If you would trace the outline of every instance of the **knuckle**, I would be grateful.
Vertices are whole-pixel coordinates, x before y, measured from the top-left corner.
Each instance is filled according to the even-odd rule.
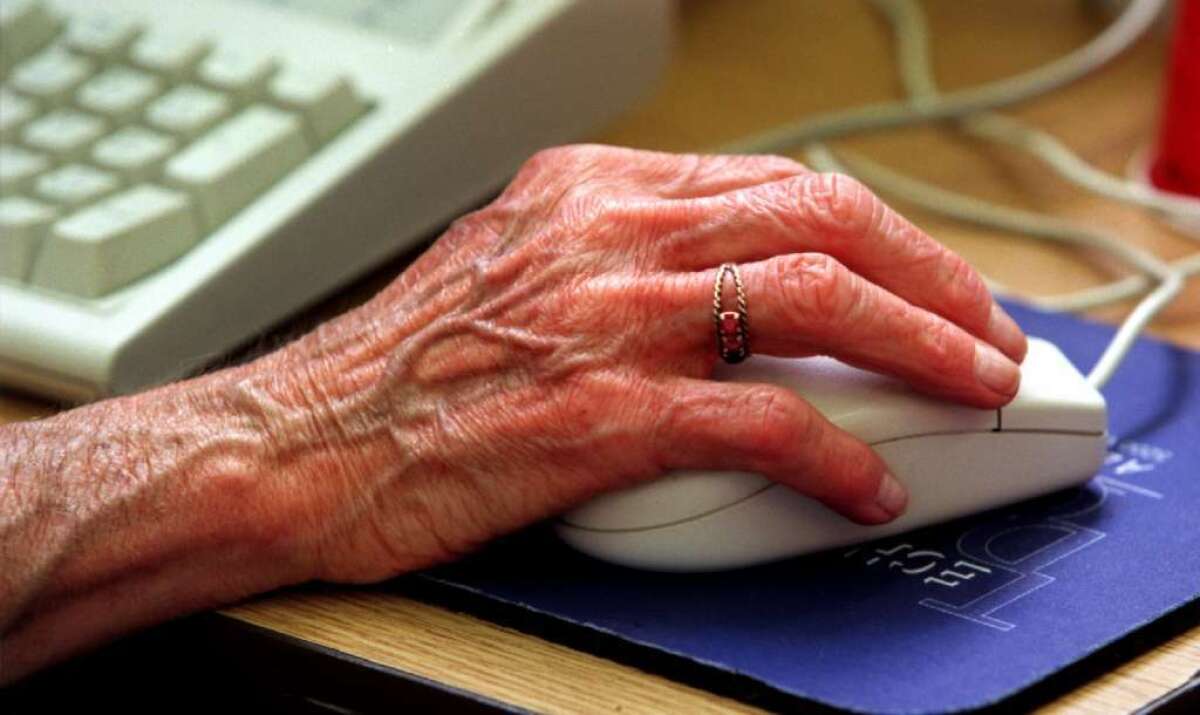
[[[952,324],[944,320],[936,319],[920,331],[920,339],[923,355],[922,360],[928,367],[931,374],[943,376],[959,375],[971,369],[974,348],[973,341]]]
[[[747,411],[756,417],[745,424],[753,426],[746,438],[746,448],[755,458],[767,461],[779,460],[802,444],[803,437],[811,428],[812,419],[807,410],[802,409],[797,397],[779,387],[763,385],[748,389],[744,396]]]
[[[981,276],[966,260],[947,250],[945,259],[946,265],[947,285],[951,288],[953,300],[966,313],[965,317],[971,326],[976,327],[986,326],[990,316],[992,298]]]
[[[825,254],[799,254],[784,258],[776,263],[773,286],[783,298],[786,308],[808,324],[827,325],[839,322],[853,311],[860,293],[850,272],[838,261]]]
[[[817,173],[804,176],[800,182],[800,202],[806,214],[819,228],[837,234],[864,235],[884,220],[883,203],[864,185],[852,177],[838,173]]]

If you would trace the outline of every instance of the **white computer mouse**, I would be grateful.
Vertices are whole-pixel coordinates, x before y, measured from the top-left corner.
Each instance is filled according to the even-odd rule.
[[[870,540],[1018,501],[1084,482],[1098,471],[1106,452],[1107,405],[1100,394],[1052,343],[1032,338],[1024,364],[1019,394],[999,411],[970,408],[923,395],[892,378],[853,368],[828,358],[786,359],[758,356],[718,374],[719,379],[780,384],[795,390],[837,425],[872,445],[910,492],[907,513],[887,525],[865,526],[852,523],[818,502],[760,476],[748,473],[688,471],[599,497],[562,517],[555,528],[562,539],[577,549],[607,561],[640,568],[671,571],[702,571],[742,567]]]

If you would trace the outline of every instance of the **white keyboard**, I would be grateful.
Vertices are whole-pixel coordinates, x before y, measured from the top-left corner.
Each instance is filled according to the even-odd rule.
[[[129,391],[192,372],[436,230],[498,188],[526,156],[541,147],[575,139],[625,108],[657,75],[669,47],[670,0],[155,0],[0,0],[0,384],[75,401]]]

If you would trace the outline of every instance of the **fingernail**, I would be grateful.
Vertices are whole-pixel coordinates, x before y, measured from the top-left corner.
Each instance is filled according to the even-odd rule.
[[[1003,309],[998,303],[993,303],[987,328],[989,337],[1006,355],[1018,363],[1024,359],[1028,346],[1026,336],[1017,324]]]
[[[908,498],[907,492],[900,482],[889,472],[885,471],[875,498],[875,504],[894,518],[902,514],[906,509]]]
[[[975,374],[982,384],[994,392],[1007,396],[1013,396],[1018,390],[1020,379],[1020,371],[1017,365],[990,345],[977,340],[976,345],[974,363]]]

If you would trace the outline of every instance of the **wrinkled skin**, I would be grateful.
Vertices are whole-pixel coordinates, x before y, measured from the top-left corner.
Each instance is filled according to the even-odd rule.
[[[1004,404],[1016,393],[1026,338],[993,301],[975,271],[846,176],[816,174],[780,157],[680,156],[580,145],[538,153],[493,204],[456,222],[414,265],[371,301],[275,352],[246,365],[0,430],[0,685],[126,631],[306,580],[372,581],[453,558],[490,539],[609,491],[687,467],[761,472],[864,524],[888,521],[905,509],[906,493],[868,446],[830,424],[798,395],[773,386],[716,382],[712,290],[717,265],[739,263],[748,298],[752,350],[781,357],[827,354],[904,379],[923,391],[987,409]]]
[[[740,263],[749,301],[753,350],[785,357],[822,353],[900,377],[922,390],[981,407],[999,407],[1016,391],[1026,339],[993,302],[976,272],[846,176],[816,174],[783,158],[678,156],[581,145],[547,151],[532,158],[495,203],[456,222],[431,250],[374,300],[289,348],[289,360],[308,374],[297,409],[322,414],[315,438],[334,440],[346,481],[332,488],[325,478],[307,503],[316,505],[318,574],[333,580],[370,580],[457,556],[494,537],[572,506],[594,494],[653,478],[678,468],[725,468],[759,472],[796,488],[861,523],[886,522],[904,510],[906,496],[868,446],[833,426],[795,394],[773,386],[719,383],[708,380],[716,363],[711,308],[714,268],[725,261]]]

